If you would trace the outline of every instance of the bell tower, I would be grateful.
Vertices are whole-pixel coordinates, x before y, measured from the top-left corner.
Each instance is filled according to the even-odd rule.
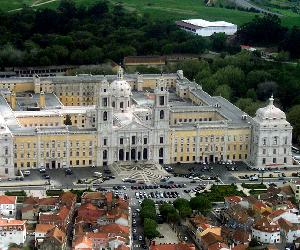
[[[169,128],[169,93],[167,89],[166,84],[162,76],[158,79],[158,81],[156,87],[154,91],[155,98],[154,107],[154,120],[153,118],[154,123],[154,127],[159,128]]]

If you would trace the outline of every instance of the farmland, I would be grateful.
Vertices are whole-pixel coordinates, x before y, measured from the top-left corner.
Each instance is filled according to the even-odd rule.
[[[132,11],[136,11],[139,13],[147,14],[155,18],[172,20],[196,18],[200,18],[213,21],[220,20],[228,21],[240,25],[249,21],[258,14],[251,12],[215,7],[207,7],[202,0],[109,0],[113,4],[122,3],[125,8]],[[35,8],[48,7],[54,8],[58,6],[59,1],[55,0],[14,0],[10,1],[4,0],[0,0],[0,8],[5,11],[13,10],[27,6],[31,6]],[[282,10],[281,14],[283,14],[281,18],[284,26],[291,27],[295,25],[300,25],[300,15],[287,10]],[[89,5],[94,3],[96,1],[88,0],[73,0],[79,5]]]

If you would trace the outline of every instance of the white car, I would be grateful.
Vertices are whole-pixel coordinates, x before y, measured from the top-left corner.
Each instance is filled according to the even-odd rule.
[[[198,177],[194,177],[193,180],[200,180],[200,178]]]

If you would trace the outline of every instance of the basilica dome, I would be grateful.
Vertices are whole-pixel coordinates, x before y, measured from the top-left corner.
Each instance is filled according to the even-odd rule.
[[[128,82],[122,79],[119,79],[114,81],[110,84],[110,88],[112,96],[119,97],[127,97],[131,95],[131,87]]]
[[[264,120],[268,120],[267,119],[271,120],[275,120],[286,119],[286,116],[284,112],[275,106],[274,107],[273,101],[274,103],[273,95],[269,100],[269,104],[265,107],[258,109],[256,113],[256,116]]]

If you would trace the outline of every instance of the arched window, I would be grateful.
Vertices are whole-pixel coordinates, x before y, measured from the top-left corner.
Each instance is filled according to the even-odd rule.
[[[103,121],[107,121],[107,111],[104,111],[103,114]]]
[[[107,150],[104,150],[103,153],[103,159],[106,160],[107,158],[107,154],[108,156]]]
[[[160,148],[159,151],[159,157],[163,157],[163,148]]]
[[[160,119],[164,119],[164,111],[162,109],[160,112]]]

